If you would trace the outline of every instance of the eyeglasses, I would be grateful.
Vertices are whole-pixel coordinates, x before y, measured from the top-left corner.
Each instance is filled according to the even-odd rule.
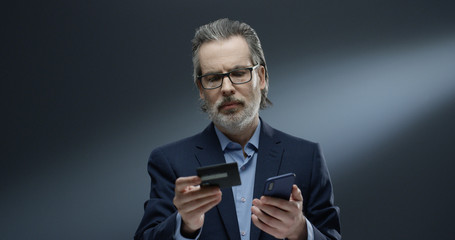
[[[205,89],[215,89],[221,87],[223,83],[224,78],[227,76],[233,85],[234,84],[243,84],[248,82],[252,80],[252,71],[256,69],[256,68],[260,66],[260,64],[254,65],[256,66],[245,68],[235,69],[229,72],[225,73],[210,74],[206,74],[201,76],[197,76],[197,78],[200,82],[202,87]]]

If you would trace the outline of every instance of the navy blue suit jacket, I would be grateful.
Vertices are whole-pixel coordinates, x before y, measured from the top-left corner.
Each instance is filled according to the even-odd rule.
[[[328,171],[322,154],[318,144],[294,137],[274,129],[262,121],[261,128],[254,188],[254,198],[261,198],[265,180],[270,177],[290,172],[296,173],[296,179],[295,183],[301,189],[304,201],[304,214],[313,225],[314,229],[315,239],[341,239],[340,231],[339,208],[334,206],[332,187]],[[151,154],[148,164],[148,171],[151,178],[151,185],[150,198],[145,204],[145,213],[135,235],[135,240],[172,239],[176,226],[176,217],[177,211],[173,204],[175,180],[179,177],[196,175],[196,168],[213,164],[226,163],[212,122],[203,132],[193,136],[155,149]],[[215,207],[206,213],[200,239],[214,239],[221,240],[225,239],[240,240],[240,236],[233,195],[231,188],[222,189],[222,201]],[[252,224],[250,240],[275,239]]]

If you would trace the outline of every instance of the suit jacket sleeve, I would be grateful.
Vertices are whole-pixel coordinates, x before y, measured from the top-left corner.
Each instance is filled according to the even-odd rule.
[[[337,239],[341,239],[339,212],[339,208],[334,205],[334,198],[332,186],[328,170],[319,145],[316,145],[313,155],[313,159],[312,174],[310,180],[310,187],[309,196],[307,200],[307,208],[306,216],[314,226],[314,240]]]
[[[145,212],[141,222],[136,232],[134,239],[137,240],[168,239],[172,239],[176,225],[176,217],[177,211],[173,204],[174,191],[176,175],[171,166],[169,161],[167,161],[165,156],[159,147],[152,152],[148,162],[148,171],[151,181],[150,199],[144,203],[144,208]]]

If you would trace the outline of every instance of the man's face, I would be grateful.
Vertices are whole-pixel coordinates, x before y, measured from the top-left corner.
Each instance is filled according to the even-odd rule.
[[[252,81],[242,84],[233,84],[226,76],[223,80],[221,87],[214,89],[204,89],[199,85],[200,96],[207,109],[210,119],[218,126],[231,133],[240,132],[258,120],[258,115],[261,98],[261,91],[265,86],[265,68],[261,66],[252,71]],[[234,36],[225,40],[213,41],[202,44],[199,50],[199,58],[201,66],[202,75],[210,73],[223,73],[231,71],[238,68],[253,67],[254,63],[251,60],[250,52],[246,40],[242,37],[238,36]]]

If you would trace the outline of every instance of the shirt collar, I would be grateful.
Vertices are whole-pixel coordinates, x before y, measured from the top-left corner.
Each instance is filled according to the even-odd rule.
[[[227,137],[214,125],[215,131],[220,143],[222,151],[225,151],[226,147],[231,143],[234,143]],[[257,127],[254,133],[250,139],[247,143],[246,146],[251,145],[258,149],[259,145],[259,141],[261,124],[261,120],[260,119]]]

